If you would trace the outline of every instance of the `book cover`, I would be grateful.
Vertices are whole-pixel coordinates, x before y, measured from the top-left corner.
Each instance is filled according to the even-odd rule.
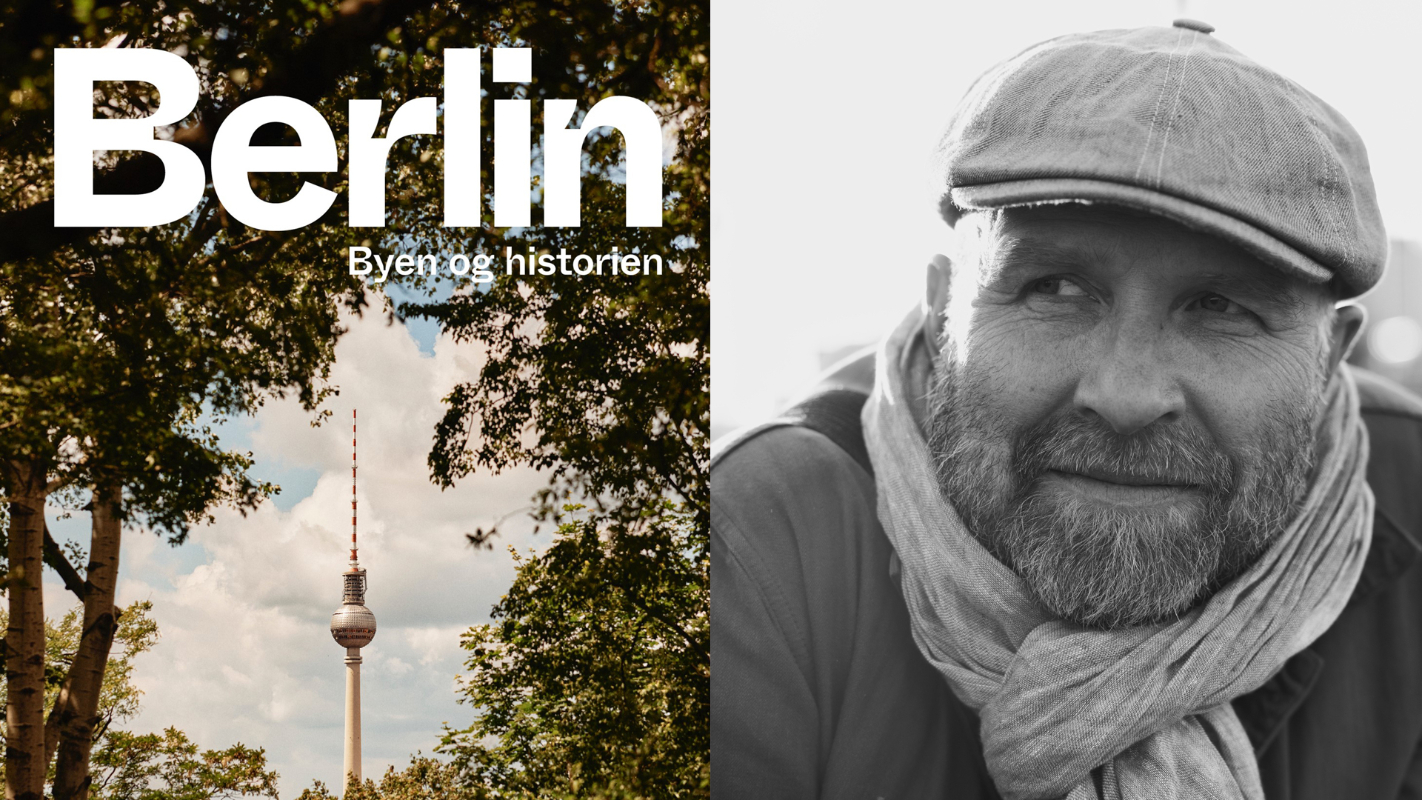
[[[7,549],[5,782],[8,797],[247,796],[705,796],[708,764],[709,102],[709,10],[705,2],[96,2],[8,4],[0,15],[0,486]]]

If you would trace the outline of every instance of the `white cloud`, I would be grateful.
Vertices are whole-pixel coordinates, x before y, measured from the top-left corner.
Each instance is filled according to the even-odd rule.
[[[337,348],[333,379],[342,393],[328,403],[334,419],[317,429],[295,401],[271,403],[257,416],[249,437],[259,476],[265,464],[319,472],[312,492],[283,511],[269,503],[247,516],[221,510],[214,525],[192,530],[188,544],[170,549],[146,531],[126,530],[118,594],[121,603],[150,598],[162,637],[153,651],[138,658],[134,680],[145,693],[141,714],[126,727],[141,732],[177,725],[207,749],[238,742],[266,748],[270,765],[281,773],[281,795],[292,797],[316,778],[337,786],[341,769],[345,655],[329,636],[329,617],[338,606],[349,537],[350,407],[360,411],[360,558],[369,575],[368,605],[378,618],[378,636],[364,651],[362,674],[365,774],[377,777],[387,765],[403,766],[415,750],[432,751],[443,723],[466,726],[472,710],[456,704],[453,679],[463,666],[459,636],[468,626],[487,621],[489,609],[512,581],[513,567],[505,548],[547,545],[547,533],[533,539],[527,516],[516,514],[501,524],[495,551],[470,550],[463,535],[525,506],[544,478],[526,469],[495,476],[480,474],[443,493],[429,482],[426,460],[443,395],[459,380],[473,378],[485,357],[477,346],[438,339],[432,356],[423,356],[404,327],[372,314],[351,324]],[[51,616],[70,604],[52,579],[47,586]],[[88,524],[75,520],[64,531],[71,536]]]

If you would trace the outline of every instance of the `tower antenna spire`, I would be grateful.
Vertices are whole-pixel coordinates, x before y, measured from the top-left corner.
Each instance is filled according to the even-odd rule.
[[[357,503],[356,488],[357,466],[357,411],[353,407],[352,442],[352,498],[351,502],[352,512],[351,525],[352,523],[350,561],[353,565],[357,563]]]

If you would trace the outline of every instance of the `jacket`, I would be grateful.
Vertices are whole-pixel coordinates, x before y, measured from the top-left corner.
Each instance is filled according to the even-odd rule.
[[[913,642],[897,578],[889,572],[892,549],[876,517],[874,482],[857,417],[865,395],[841,390],[822,394],[716,452],[712,463],[711,578],[712,582],[711,771],[712,798],[998,798],[983,759],[976,718],[922,657]],[[1373,538],[1362,576],[1343,614],[1321,638],[1295,656],[1262,688],[1232,701],[1257,754],[1266,797],[1275,800],[1422,798],[1422,546],[1422,400],[1376,376],[1355,369],[1371,448],[1367,478],[1376,498]]]

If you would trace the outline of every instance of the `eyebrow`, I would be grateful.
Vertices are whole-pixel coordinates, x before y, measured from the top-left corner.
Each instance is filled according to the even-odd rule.
[[[992,263],[986,265],[986,277],[995,279],[1014,270],[1047,268],[1052,269],[1079,269],[1087,267],[1092,260],[1098,260],[1093,254],[1077,252],[1075,249],[1043,244],[1033,239],[1017,236],[1003,236],[999,238]]]
[[[1106,259],[1106,254],[1092,252],[1093,247],[1080,248],[1049,244],[1025,236],[999,236],[994,258],[984,266],[983,279],[996,280],[1020,270],[1076,270],[1088,268],[1093,262]],[[1202,272],[1195,276],[1195,281],[1223,292],[1242,295],[1252,304],[1264,310],[1297,318],[1309,305],[1281,273],[1274,279],[1214,272]],[[1261,263],[1265,268],[1277,272],[1277,268]]]

